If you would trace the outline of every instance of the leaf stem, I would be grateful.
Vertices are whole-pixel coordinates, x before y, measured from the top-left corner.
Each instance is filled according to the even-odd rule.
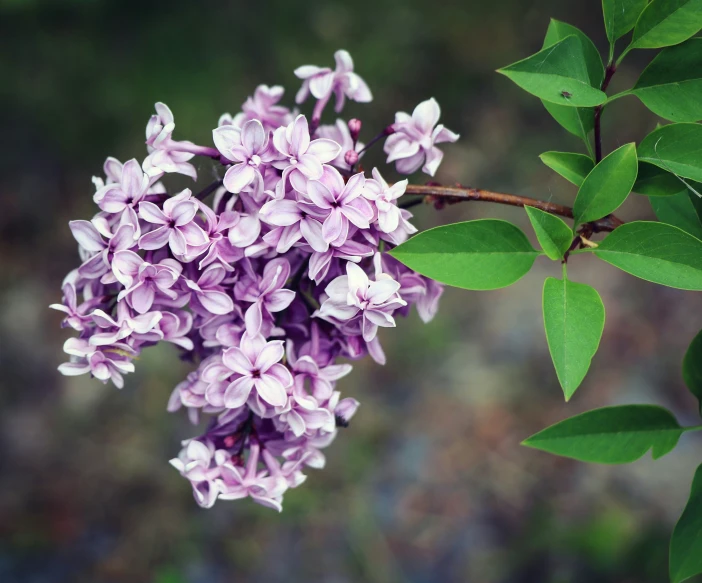
[[[631,94],[631,90],[627,90],[616,94],[608,98],[604,105],[607,105],[619,98],[622,97],[626,96]]]

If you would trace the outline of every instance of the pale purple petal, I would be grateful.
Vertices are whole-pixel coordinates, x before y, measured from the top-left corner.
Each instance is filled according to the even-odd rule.
[[[266,134],[260,120],[249,120],[243,127],[241,131],[241,142],[242,144],[249,154],[257,153],[262,149],[265,144],[266,138]]]
[[[253,181],[256,175],[255,169],[251,166],[245,163],[241,163],[233,166],[228,169],[223,180],[223,184],[228,191],[234,193],[239,193]]]
[[[229,369],[241,375],[249,376],[254,367],[253,364],[240,348],[232,347],[225,350],[222,356],[223,363]]]
[[[224,393],[223,401],[225,406],[228,408],[238,408],[245,404],[254,386],[254,380],[250,377],[242,377],[230,383]]]
[[[426,160],[422,169],[424,173],[425,173],[431,176],[434,176],[443,158],[443,152],[439,149],[433,146],[426,154]]]
[[[168,218],[159,207],[152,203],[147,201],[143,201],[139,203],[139,217],[150,223],[166,225],[170,222]]]
[[[129,300],[132,306],[138,313],[143,314],[149,311],[149,310],[153,304],[155,293],[154,289],[150,286],[145,285],[141,285],[134,289],[129,296]]]
[[[274,364],[280,361],[284,355],[284,347],[282,341],[273,341],[268,343],[259,354],[254,365],[254,367],[262,372],[266,371]]]
[[[332,161],[341,153],[341,147],[338,143],[330,139],[320,138],[312,141],[309,146],[306,153],[315,157],[319,162],[324,164]]]
[[[412,119],[416,126],[425,134],[430,134],[440,118],[440,107],[434,98],[429,99],[417,105],[412,114]]]
[[[81,220],[69,221],[69,226],[74,237],[82,248],[89,252],[98,252],[107,247],[100,234],[93,224],[89,221]]]
[[[275,376],[264,374],[260,378],[252,379],[258,394],[262,400],[273,406],[282,407],[287,403],[288,395],[283,385]]]
[[[224,315],[230,313],[234,310],[234,305],[232,300],[226,293],[219,291],[210,291],[206,290],[199,293],[197,296],[199,300],[206,309],[214,314]]]

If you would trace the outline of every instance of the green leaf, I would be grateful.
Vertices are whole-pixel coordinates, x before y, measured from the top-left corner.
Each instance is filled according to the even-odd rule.
[[[637,21],[632,38],[631,48],[659,48],[679,44],[696,34],[702,27],[702,0],[652,0],[644,10]]]
[[[661,117],[676,122],[694,122],[702,119],[702,38],[693,38],[682,44],[662,50],[643,72],[631,92],[635,95],[652,111]]]
[[[651,197],[650,202],[659,221],[675,226],[699,239],[702,239],[702,221],[697,213],[691,197],[697,196],[688,192],[686,188],[684,191],[672,196],[666,197]]]
[[[601,242],[594,252],[601,259],[631,274],[648,281],[680,289],[702,291],[702,241],[673,226],[658,222],[636,221],[620,226]]]
[[[694,123],[673,123],[659,128],[650,133],[641,143],[638,149],[639,159],[658,166],[670,172],[686,178],[702,182],[702,125]]]
[[[573,209],[575,224],[592,221],[603,217],[613,212],[624,202],[631,190],[636,180],[638,169],[635,144],[631,143],[623,146],[614,151],[604,158],[587,176],[580,187]]]
[[[571,229],[563,220],[556,216],[538,209],[534,207],[526,206],[525,210],[533,227],[539,242],[546,255],[551,259],[558,260],[562,259],[565,253],[569,248],[573,238],[573,234]]]
[[[674,175],[653,164],[647,162],[639,161],[639,166],[637,178],[633,188],[633,192],[653,197],[665,197],[674,195],[683,191],[687,191],[687,187]]]
[[[600,88],[604,76],[604,67],[598,51],[593,42],[579,29],[567,23],[552,19],[549,25],[542,48],[547,48],[571,35],[575,35],[580,40],[589,80],[591,87]],[[568,131],[588,143],[588,134],[594,129],[594,108],[578,108],[542,101],[546,109],[557,122]]]
[[[687,351],[683,360],[683,378],[687,387],[693,395],[695,395],[700,402],[700,409],[702,412],[702,330],[692,341]]]
[[[657,459],[670,452],[676,445],[683,431],[673,415],[667,409],[650,405],[624,405],[593,410],[562,421],[532,436],[523,442],[524,445],[559,455],[587,462],[614,464],[628,463],[639,459],[651,449],[653,459]]]
[[[584,378],[600,343],[605,321],[605,309],[598,292],[588,285],[550,277],[545,280],[543,292],[543,312],[546,336],[551,356],[566,399],[569,400]]]
[[[588,143],[588,135],[594,128],[594,108],[575,108],[567,106],[559,105],[542,100],[543,105],[548,112],[564,129]]]
[[[702,572],[702,464],[697,469],[694,477],[688,502],[673,532],[670,545],[670,552],[669,569],[671,583],[680,583]]]
[[[569,181],[577,186],[581,185],[587,175],[591,172],[595,165],[592,159],[588,156],[582,154],[550,151],[544,153],[539,156],[542,162],[547,166]]]
[[[581,42],[574,34],[560,41],[523,60],[498,70],[528,92],[544,100],[557,104],[573,107],[591,107],[604,103],[607,97],[603,92],[591,86]]]
[[[612,43],[633,29],[639,16],[647,4],[647,0],[602,0],[603,11],[605,27],[608,40]]]
[[[412,269],[426,276],[449,285],[474,290],[490,290],[508,286],[520,279],[529,271],[539,253],[532,246],[522,231],[514,225],[506,221],[491,219],[481,219],[437,227],[420,233],[391,251],[391,255]]]
[[[551,19],[543,44],[543,49],[553,45],[565,39],[570,36],[576,36],[580,41],[588,77],[590,85],[596,88],[600,87],[604,78],[605,72],[604,66],[599,52],[591,39],[578,28],[569,24],[555,19]]]

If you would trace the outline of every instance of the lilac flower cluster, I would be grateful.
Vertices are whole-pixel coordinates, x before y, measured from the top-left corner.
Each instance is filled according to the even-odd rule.
[[[355,169],[364,147],[359,143],[360,120],[320,127],[322,110],[334,94],[338,113],[346,100],[371,101],[371,91],[355,72],[348,52],[336,52],[336,70],[307,66],[295,70],[303,84],[296,101],[303,102],[310,94],[317,100],[311,121],[279,104],[284,89],[260,85],[235,116],[224,114],[213,132],[214,148],[176,140],[173,114],[160,102],[146,129],[147,156],[142,163],[108,158],[104,166],[105,178],[95,178],[94,200],[100,210],[90,221],[79,220],[69,223],[83,263],[63,281],[63,303],[51,306],[65,313],[64,324],[80,333],[64,343],[71,360],[58,368],[65,375],[88,374],[122,388],[124,374],[134,372],[134,360],[145,347],[164,341],[173,343],[196,368],[174,390],[167,410],[186,409],[193,424],[205,413],[212,417],[203,435],[183,442],[183,450],[171,463],[192,485],[197,503],[208,508],[218,499],[252,498],[256,502],[280,510],[284,491],[303,483],[305,467],[321,468],[326,462],[322,451],[356,412],[358,401],[341,397],[335,383],[353,368],[339,359],[356,360],[368,354],[381,365],[386,360],[377,335],[379,327],[389,327],[414,304],[424,322],[435,314],[442,287],[396,262],[386,252],[415,232],[410,212],[397,206],[408,180],[389,184],[375,168],[370,178]],[[456,140],[458,136],[438,125],[439,107],[433,99],[420,104],[411,116],[399,113],[384,147],[400,172],[412,172],[422,166],[433,175],[442,157],[435,143]],[[195,178],[194,156],[210,157],[223,172],[221,179],[196,196],[188,189],[169,194],[161,180],[171,172]]]

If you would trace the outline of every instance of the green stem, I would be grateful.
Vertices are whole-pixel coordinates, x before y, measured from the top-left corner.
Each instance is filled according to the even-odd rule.
[[[605,104],[608,104],[621,97],[626,96],[631,94],[632,92],[631,90],[627,90],[616,94],[608,98]]]

